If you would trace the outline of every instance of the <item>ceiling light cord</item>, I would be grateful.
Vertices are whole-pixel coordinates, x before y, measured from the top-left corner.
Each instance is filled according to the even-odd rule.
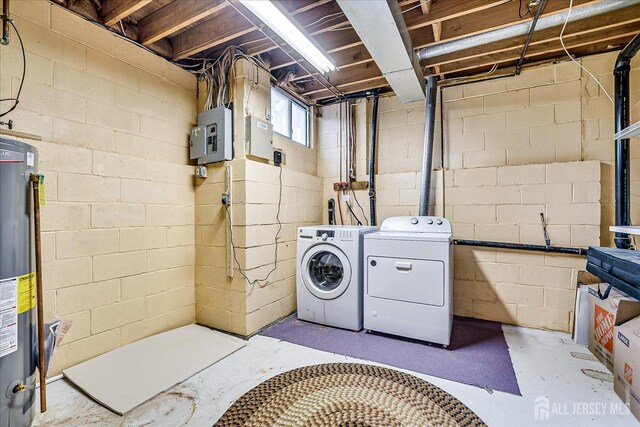
[[[565,45],[563,40],[564,34],[565,29],[570,18],[573,6],[573,0],[570,0],[569,8],[564,24],[560,33],[559,39],[563,49],[569,58],[575,63],[582,69],[587,72],[588,75],[592,77],[608,98],[612,104],[614,104],[614,100],[607,90],[606,90],[597,77],[593,74],[570,54]]]

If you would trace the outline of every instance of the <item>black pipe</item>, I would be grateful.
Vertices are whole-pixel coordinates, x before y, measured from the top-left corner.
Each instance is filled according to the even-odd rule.
[[[379,93],[379,89],[374,90],[369,90],[357,92],[346,94],[340,97],[334,98],[330,98],[326,100],[322,100],[317,102],[316,104],[321,107],[331,105],[349,100],[360,99],[365,98],[372,97]]]
[[[515,74],[520,75],[527,51],[529,46],[536,27],[538,21],[546,5],[546,0],[541,0],[538,6],[535,17],[532,21],[531,25],[525,44],[521,53],[520,57],[516,63]]]
[[[452,241],[454,245],[473,246],[479,247],[509,249],[554,253],[573,254],[575,255],[586,256],[588,249],[575,247],[561,247],[540,245],[499,242],[472,240],[461,240],[457,239]]]
[[[370,135],[369,168],[369,188],[370,210],[370,222],[372,226],[377,226],[376,211],[375,184],[375,178],[376,152],[377,130],[378,109],[379,95],[376,93],[373,98],[372,114]]]
[[[430,75],[427,79],[426,98],[425,121],[424,140],[421,185],[419,208],[419,216],[428,216],[428,208],[430,196],[431,182],[431,175],[433,159],[433,145],[435,133],[435,119],[437,96],[437,83],[440,78],[436,75]]]
[[[614,68],[615,106],[615,132],[617,133],[626,128],[630,125],[630,91],[629,87],[630,71],[630,62],[640,48],[640,33],[620,52]],[[631,226],[630,209],[630,147],[628,138],[615,140],[615,218],[617,226]],[[622,249],[629,249],[632,244],[630,236],[625,233],[616,233],[614,240],[616,247]]]
[[[11,19],[10,16],[9,4],[9,0],[2,0],[3,8],[2,14],[0,18],[2,21],[2,35],[0,38],[0,44],[5,45],[9,45],[10,41],[9,23]]]

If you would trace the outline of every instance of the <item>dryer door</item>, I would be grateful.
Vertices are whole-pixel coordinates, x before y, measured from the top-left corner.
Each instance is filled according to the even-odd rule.
[[[334,299],[339,297],[348,289],[351,279],[352,273],[349,261],[345,254],[336,246],[329,244],[320,244],[310,248],[305,254],[299,266],[299,273],[305,286],[312,294],[321,299],[328,300]]]

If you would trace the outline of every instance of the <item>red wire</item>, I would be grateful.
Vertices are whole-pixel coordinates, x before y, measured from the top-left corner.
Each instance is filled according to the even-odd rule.
[[[341,206],[341,202],[340,191],[337,191],[337,201],[339,212],[340,217],[341,225],[344,225],[342,210]]]

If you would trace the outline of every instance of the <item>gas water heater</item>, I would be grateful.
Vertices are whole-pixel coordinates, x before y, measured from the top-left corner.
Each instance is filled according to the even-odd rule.
[[[37,172],[38,153],[34,147],[17,141],[0,138],[0,427],[28,427],[33,420],[36,385],[36,321],[34,233],[32,226],[33,198],[30,177]]]

